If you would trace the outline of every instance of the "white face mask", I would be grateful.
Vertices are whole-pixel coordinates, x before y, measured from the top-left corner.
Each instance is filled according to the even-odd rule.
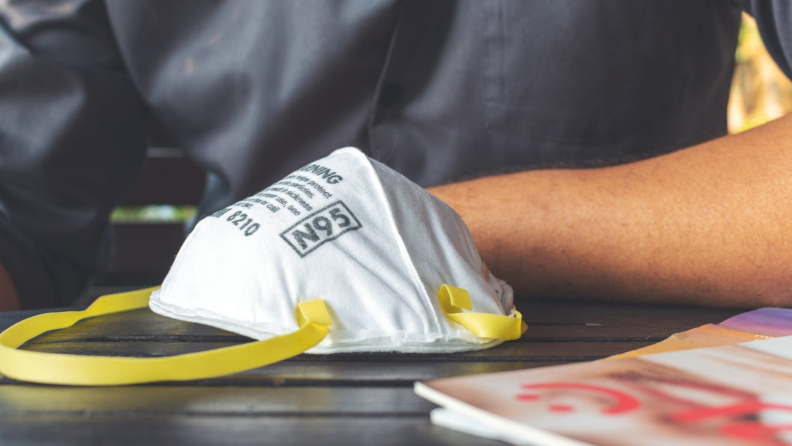
[[[489,274],[462,220],[450,207],[391,169],[369,158],[355,148],[344,148],[297,171],[263,191],[201,220],[184,244],[160,290],[151,294],[150,309],[164,316],[209,325],[261,340],[293,332],[298,328],[294,310],[299,303],[318,298],[324,300],[332,322],[328,336],[308,353],[360,352],[364,351],[449,352],[482,349],[498,344],[504,339],[480,338],[449,316],[449,303],[442,304],[438,294],[445,283],[469,292],[472,312],[501,316],[513,315],[511,287]]]
[[[487,348],[506,340],[518,338],[526,328],[512,305],[512,289],[491,275],[482,261],[462,220],[453,210],[420,187],[353,148],[346,148],[299,170],[264,191],[203,219],[185,242],[160,291],[149,289],[101,297],[85,310],[37,315],[0,332],[0,374],[24,381],[73,385],[117,385],[159,381],[204,379],[264,366],[299,354],[372,351],[451,352]],[[67,327],[84,318],[142,308],[148,304],[153,311],[168,317],[210,325],[260,340],[219,349],[160,358],[100,357],[43,353],[17,349],[28,340],[47,331]]]

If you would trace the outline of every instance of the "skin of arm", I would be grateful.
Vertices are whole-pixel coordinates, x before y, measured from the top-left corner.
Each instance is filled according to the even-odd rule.
[[[744,133],[721,138],[659,157],[613,167],[579,170],[542,170],[488,177],[429,189],[459,213],[468,226],[482,256],[494,274],[512,284],[518,298],[545,297],[736,307],[792,306],[792,114]]]
[[[578,170],[541,170],[489,177],[429,189],[458,212],[468,226],[482,256],[494,273],[511,284],[520,298],[550,297],[737,307],[792,306],[792,114],[748,132],[719,139],[656,158],[609,168]],[[0,311],[20,308],[14,284],[0,263]]]
[[[4,266],[0,262],[0,311],[11,311],[20,309],[20,306],[15,286]]]

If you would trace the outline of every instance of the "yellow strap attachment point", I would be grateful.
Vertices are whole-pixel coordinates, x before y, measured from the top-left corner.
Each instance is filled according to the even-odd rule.
[[[515,317],[486,313],[466,313],[462,310],[472,310],[472,305],[469,293],[463,289],[444,284],[440,288],[438,295],[442,308],[448,318],[466,328],[478,337],[505,340],[511,340],[518,339],[526,331],[527,326],[522,320],[522,315],[514,309]]]
[[[320,343],[326,337],[331,320],[323,300],[316,299],[298,304],[295,315],[300,327],[297,331],[266,340],[201,352],[158,358],[104,357],[47,353],[19,350],[19,346],[31,339],[48,331],[68,327],[85,318],[148,307],[149,295],[158,288],[151,288],[142,290],[99,297],[87,310],[43,314],[26,319],[0,333],[0,374],[17,380],[50,384],[107,386],[162,381],[181,381],[210,378],[239,372],[271,364],[300,354]]]

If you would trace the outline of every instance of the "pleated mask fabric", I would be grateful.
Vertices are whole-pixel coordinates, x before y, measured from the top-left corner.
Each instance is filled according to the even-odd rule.
[[[298,170],[268,188],[201,220],[186,240],[160,290],[153,293],[149,305],[154,312],[172,318],[205,324],[261,340],[298,330],[294,315],[298,303],[323,298],[332,320],[328,336],[308,353],[370,352],[385,351],[438,353],[483,349],[499,344],[503,340],[482,338],[448,318],[437,294],[445,283],[468,291],[472,312],[514,317],[512,287],[492,275],[482,260],[463,221],[450,207],[405,177],[349,146]]]

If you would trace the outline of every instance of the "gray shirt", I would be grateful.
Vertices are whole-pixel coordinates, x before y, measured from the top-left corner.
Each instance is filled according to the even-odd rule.
[[[212,175],[202,212],[210,212],[257,191],[291,171],[342,146],[355,145],[424,186],[508,170],[546,166],[608,163],[672,151],[725,134],[727,104],[741,9],[726,0],[528,0],[300,1],[29,0],[0,2],[0,260],[10,271],[26,308],[68,304],[106,257],[108,213],[143,168],[147,119],[157,120],[187,155]],[[789,75],[790,9],[786,0],[744,2],[756,14],[766,43],[784,71]]]

